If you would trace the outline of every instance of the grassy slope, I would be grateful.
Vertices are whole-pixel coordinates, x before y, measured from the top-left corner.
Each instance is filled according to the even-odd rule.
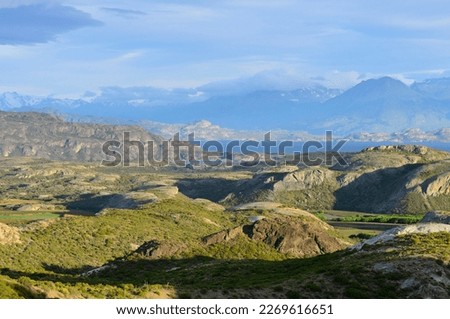
[[[181,297],[404,297],[407,292],[398,290],[398,282],[410,276],[407,269],[395,274],[382,274],[371,271],[374,263],[390,260],[416,259],[422,262],[424,255],[430,256],[428,262],[448,264],[449,235],[413,236],[404,239],[402,243],[405,248],[400,252],[369,253],[361,255],[343,252],[301,260],[289,259],[263,244],[258,244],[246,238],[239,238],[229,243],[206,248],[200,245],[198,239],[206,235],[244,222],[248,216],[244,214],[208,210],[205,205],[188,200],[183,195],[135,210],[120,209],[110,209],[108,214],[98,217],[79,216],[56,219],[52,222],[43,222],[41,226],[30,227],[22,233],[22,244],[0,246],[0,298],[59,297],[119,298],[176,296]],[[5,168],[3,183],[0,188],[13,201],[30,196],[34,199],[50,190],[54,195],[67,194],[69,200],[77,199],[80,182],[88,182],[93,177],[81,175],[86,170],[80,166],[80,172],[70,176],[34,177],[30,179],[20,179],[9,174],[10,167]],[[188,244],[192,249],[176,258],[153,261],[129,254],[144,242],[153,239]],[[117,193],[129,191],[131,186],[145,184],[149,179],[158,180],[161,176],[142,171],[129,170],[119,179],[112,182],[107,180],[98,182],[97,187],[109,186]],[[97,267],[119,258],[118,269],[112,269],[93,277],[79,276],[83,271]],[[59,204],[63,197],[56,197],[51,203]],[[245,212],[249,215],[261,215],[261,212]],[[20,186],[26,180],[28,186]],[[17,203],[7,202],[5,206]],[[173,179],[180,178],[174,173]],[[9,183],[16,185],[10,189]]]
[[[120,284],[93,286],[82,281],[78,275],[84,271],[100,266],[112,260],[119,259],[129,254],[144,242],[155,239],[160,241],[186,245],[191,248],[178,258],[193,258],[197,255],[210,256],[217,258],[257,258],[279,260],[286,257],[273,249],[263,244],[256,243],[246,238],[239,238],[234,246],[218,245],[207,249],[201,245],[199,239],[214,232],[240,224],[246,220],[245,214],[236,215],[228,212],[214,211],[208,210],[203,204],[194,202],[181,195],[137,210],[111,210],[106,214],[99,217],[80,216],[61,218],[56,221],[39,223],[28,227],[21,235],[21,244],[9,245],[0,245],[0,274],[6,274],[16,279],[15,284],[30,287],[38,286],[45,291],[59,291],[58,295],[81,297],[120,296],[124,297],[141,296],[154,290],[152,286],[143,292],[142,284],[137,292],[129,286],[124,287]],[[13,293],[13,288],[3,289],[3,297],[17,297],[22,295]],[[14,285],[0,281],[6,287],[14,287]],[[34,278],[38,281],[29,281]],[[34,293],[28,292],[26,296]],[[37,290],[31,287],[31,291]]]
[[[241,223],[246,217],[226,212],[212,211],[179,195],[175,198],[157,203],[140,210],[111,210],[108,214],[98,217],[82,217],[64,218],[22,234],[22,244],[0,246],[0,278],[1,298],[56,297],[89,298],[184,297],[312,297],[321,298],[350,297],[402,297],[407,293],[398,289],[399,281],[408,278],[411,274],[406,270],[392,274],[382,274],[372,271],[374,263],[413,258],[425,255],[436,262],[447,263],[450,257],[450,234],[440,234],[428,236],[415,235],[403,238],[400,251],[368,252],[363,254],[344,251],[307,259],[289,259],[264,244],[256,243],[245,237],[239,237],[231,242],[206,248],[200,245],[198,239],[215,231]],[[157,260],[150,260],[131,253],[139,244],[152,239],[189,244],[192,249],[174,258]],[[116,258],[116,268],[112,268],[93,276],[81,276],[82,272],[102,265]]]
[[[401,283],[410,278],[423,278],[434,266],[444,270],[450,259],[450,233],[438,233],[431,235],[418,235],[406,236],[400,239],[400,250],[385,249],[382,253],[379,246],[362,253],[357,253],[346,251],[305,259],[272,260],[254,259],[242,259],[222,260],[204,256],[165,260],[150,260],[135,258],[124,260],[118,263],[118,268],[105,271],[94,277],[83,277],[65,273],[55,274],[28,274],[25,278],[23,273],[9,271],[8,275],[16,279],[19,284],[31,291],[43,291],[65,297],[146,297],[150,296],[157,297],[167,291],[171,291],[171,297],[196,298],[223,297],[300,298],[405,298],[412,290],[399,288]],[[386,273],[373,271],[374,266],[381,263],[393,263],[399,266],[396,271]],[[246,244],[238,240],[237,247],[244,248]],[[14,288],[9,292],[13,298],[18,292]],[[414,267],[407,267],[413,261]]]

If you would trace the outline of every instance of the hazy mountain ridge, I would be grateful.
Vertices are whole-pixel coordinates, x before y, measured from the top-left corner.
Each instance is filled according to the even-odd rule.
[[[44,98],[25,96],[15,93],[5,93],[0,96],[0,109],[19,111],[33,110],[66,114],[65,117],[75,119],[104,118],[106,122],[123,123],[155,122],[190,126],[185,123],[201,123],[205,120],[221,127],[237,131],[261,131],[274,130],[320,134],[329,129],[343,136],[352,136],[366,132],[376,138],[388,134],[388,140],[394,140],[404,132],[413,129],[425,132],[427,140],[438,140],[442,137],[439,131],[450,127],[450,79],[446,78],[428,80],[407,86],[403,82],[387,77],[363,81],[344,92],[319,85],[306,86],[291,90],[249,88],[240,90],[236,87],[225,89],[221,94],[219,88],[206,86],[190,89],[175,89],[171,90],[146,87],[121,88],[117,87],[103,88],[100,94],[89,92],[79,99],[60,99],[49,97]],[[225,135],[237,135],[229,130]]]
[[[332,128],[338,132],[345,132],[349,130],[356,131],[363,127],[366,132],[393,132],[399,129],[417,128],[428,130],[450,126],[450,110],[448,106],[450,101],[434,98],[440,95],[435,92],[429,94],[415,90],[420,85],[409,87],[400,81],[387,77],[364,81],[340,95],[323,103],[323,116],[326,124],[320,123],[316,127],[327,127]]]

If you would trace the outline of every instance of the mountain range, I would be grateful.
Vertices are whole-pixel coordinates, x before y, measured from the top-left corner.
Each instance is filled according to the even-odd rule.
[[[92,121],[125,124],[144,122],[149,123],[164,123],[172,125],[180,123],[199,123],[212,122],[220,128],[242,131],[253,131],[276,130],[291,132],[307,132],[311,134],[323,134],[325,130],[332,130],[337,134],[343,136],[369,135],[378,136],[397,134],[413,129],[422,132],[429,132],[438,137],[442,129],[450,128],[450,78],[432,79],[407,85],[400,81],[389,77],[365,80],[346,91],[326,87],[316,84],[292,90],[271,89],[229,89],[221,91],[216,87],[206,86],[190,89],[175,89],[171,90],[146,87],[134,87],[126,88],[112,87],[104,88],[98,93],[89,92],[77,99],[63,99],[51,97],[38,97],[22,95],[15,92],[8,92],[0,95],[0,109],[7,111],[36,111],[63,114],[64,118],[74,121]]]

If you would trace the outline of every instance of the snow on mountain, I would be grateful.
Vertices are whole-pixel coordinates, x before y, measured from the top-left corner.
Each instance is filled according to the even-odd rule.
[[[0,108],[1,110],[5,110],[18,109],[22,107],[27,107],[35,105],[41,102],[42,98],[35,97],[24,95],[19,95],[18,93],[14,92],[6,92],[0,95]]]
[[[229,139],[237,139],[247,134],[249,138],[259,137],[261,132],[273,131],[282,136],[289,136],[302,139],[309,134],[322,135],[325,130],[333,130],[335,135],[350,136],[359,139],[437,139],[446,140],[450,126],[450,78],[433,79],[415,83],[409,86],[400,81],[387,77],[364,81],[344,92],[312,83],[308,84],[292,81],[291,85],[296,87],[283,88],[275,75],[271,74],[256,77],[249,82],[245,80],[214,83],[197,88],[179,89],[163,89],[148,87],[106,87],[97,92],[89,92],[77,99],[61,99],[53,97],[36,97],[10,92],[0,94],[0,110],[41,111],[62,114],[73,121],[91,121],[123,123],[138,123],[164,136],[172,136],[174,131],[187,132],[194,129],[200,138]],[[402,132],[400,137],[391,135],[396,132]]]

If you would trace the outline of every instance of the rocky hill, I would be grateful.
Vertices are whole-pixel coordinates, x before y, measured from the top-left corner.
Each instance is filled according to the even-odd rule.
[[[280,252],[293,257],[308,257],[336,251],[345,248],[348,244],[334,235],[330,226],[313,215],[307,212],[294,209],[274,209],[273,214],[263,217],[256,217],[254,222],[218,232],[204,237],[203,241],[207,246],[226,243],[230,244],[239,236],[247,237],[254,241],[266,244]]]
[[[267,201],[278,202],[291,207],[316,211],[332,209],[380,213],[408,213],[417,214],[436,209],[450,209],[450,154],[420,146],[408,146],[386,146],[370,148],[359,153],[346,155],[349,166],[318,167],[304,167],[293,170],[289,166],[268,170],[263,170],[254,174],[252,178],[235,181],[219,181],[212,179],[193,179],[180,182],[180,189],[191,197],[204,197],[221,201],[225,206],[230,206],[257,201]],[[206,190],[210,188],[217,183],[217,192],[211,194]],[[222,194],[222,198],[218,199],[217,194]]]
[[[305,210],[291,207],[299,204],[291,199],[301,195],[308,205],[321,205],[331,198],[339,202],[332,187],[339,187],[342,176],[350,184],[355,180],[350,177],[380,170],[398,170],[402,173],[386,174],[381,180],[387,194],[411,176],[416,176],[422,186],[434,185],[448,169],[444,164],[446,154],[414,147],[401,147],[390,149],[373,149],[349,156],[353,164],[348,167],[280,168],[254,174],[248,171],[199,171],[112,167],[104,167],[91,163],[59,162],[26,157],[0,158],[0,298],[310,298],[448,298],[449,279],[449,214],[444,212],[429,212],[422,221],[429,224],[408,225],[379,234],[382,230],[366,222],[371,229],[333,227],[320,219],[326,214],[314,215]],[[403,166],[419,164],[428,169],[423,176]],[[215,196],[216,202],[195,196],[195,191]],[[271,197],[273,201],[247,202],[251,197]],[[444,192],[445,186],[429,186],[435,192]],[[368,239],[351,250],[345,249],[362,239]],[[223,195],[225,199],[226,208],[218,202]],[[231,206],[232,200],[248,203]],[[369,190],[381,192],[374,183]],[[372,205],[377,202],[369,196],[367,202]],[[285,205],[275,202],[276,198],[285,200]],[[365,195],[361,192],[354,193],[361,198]]]
[[[123,140],[123,132],[130,132],[130,137],[144,142],[155,141],[155,148],[162,140],[157,136],[149,133],[140,127],[134,126],[70,123],[56,116],[40,113],[28,113],[0,112],[0,152],[0,156],[7,157],[39,157],[53,160],[86,161],[101,161],[104,157],[102,150],[103,143],[109,140]],[[137,157],[136,149],[132,147],[130,157],[133,159]]]

